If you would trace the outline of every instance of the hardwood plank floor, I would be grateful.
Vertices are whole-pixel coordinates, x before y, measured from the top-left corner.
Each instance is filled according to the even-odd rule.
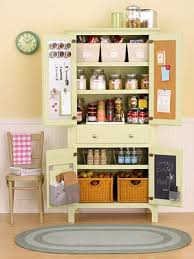
[[[105,255],[70,255],[60,254],[56,255],[44,253],[33,252],[19,247],[15,245],[14,238],[17,233],[37,227],[63,224],[67,224],[67,218],[65,214],[46,214],[44,218],[44,225],[39,224],[39,218],[38,214],[15,214],[15,223],[13,226],[9,224],[9,214],[0,214],[0,259],[52,259],[56,258],[73,259],[96,259],[100,258],[111,259],[182,259],[194,259],[194,242],[185,248],[169,252],[152,254],[132,255],[128,254],[120,255],[115,254]],[[150,214],[132,214],[122,213],[118,214],[108,213],[104,214],[98,213],[94,214],[90,213],[86,214],[81,213],[81,214],[76,215],[76,223],[81,224],[139,224],[150,224]],[[178,228],[189,233],[194,239],[194,213],[164,213],[159,215],[159,225]]]

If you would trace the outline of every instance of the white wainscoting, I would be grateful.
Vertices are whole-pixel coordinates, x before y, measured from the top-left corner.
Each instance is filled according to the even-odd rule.
[[[170,147],[183,149],[183,178],[184,182],[183,195],[184,199],[182,208],[164,207],[159,210],[165,212],[194,212],[194,118],[189,118],[184,120],[182,126],[161,126],[156,128],[156,134],[157,144],[163,147]],[[15,120],[0,120],[0,171],[1,175],[0,180],[0,213],[6,213],[9,211],[8,206],[8,194],[5,179],[5,173],[8,166],[8,157],[7,140],[6,135],[7,131],[16,132],[37,132],[44,129],[45,135],[45,145],[44,149],[64,148],[66,145],[66,129],[63,127],[51,127],[45,128],[42,124],[40,119],[29,119],[23,120],[21,119]],[[15,195],[15,212],[37,212],[38,209],[37,196],[36,192],[17,191]],[[65,209],[46,209],[45,212],[63,212]],[[120,210],[120,212],[140,212],[143,210]],[[102,210],[107,211],[111,212],[114,210]],[[97,212],[103,212],[100,210],[94,211]],[[95,210],[87,210],[89,212]]]

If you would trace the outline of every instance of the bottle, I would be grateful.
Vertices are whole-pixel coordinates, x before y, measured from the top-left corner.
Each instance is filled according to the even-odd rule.
[[[131,153],[129,149],[130,148],[127,148],[125,153],[124,160],[125,164],[131,164]]]
[[[100,156],[99,149],[96,149],[94,152],[94,165],[99,165],[100,163]]]
[[[93,152],[93,150],[91,149],[88,150],[87,159],[87,164],[89,165],[93,165],[94,161]]]
[[[106,165],[107,164],[107,160],[106,149],[102,149],[101,151],[100,162],[101,165]]]
[[[137,164],[138,163],[138,159],[137,152],[134,147],[132,151],[131,162],[133,164]]]
[[[118,164],[124,164],[124,153],[122,148],[121,147],[118,155]]]
[[[79,124],[83,122],[84,120],[84,99],[82,98],[78,98],[77,101],[77,123]]]

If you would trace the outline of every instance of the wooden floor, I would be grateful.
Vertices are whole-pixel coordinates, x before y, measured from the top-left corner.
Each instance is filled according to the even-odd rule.
[[[63,258],[65,259],[69,258],[76,259],[95,259],[97,258],[114,259],[126,258],[133,259],[194,259],[194,242],[185,248],[174,251],[154,254],[132,255],[128,254],[120,255],[113,254],[107,255],[64,255],[59,254],[57,255],[35,252],[23,249],[15,245],[14,240],[16,234],[36,227],[40,227],[38,214],[16,214],[15,219],[15,225],[11,226],[9,223],[9,216],[6,214],[0,214],[0,259],[59,259]],[[109,224],[113,223],[122,224],[150,224],[150,215],[146,214],[128,214],[124,213],[116,214],[82,214],[76,215],[76,223],[83,224],[87,223],[90,224]],[[178,228],[190,234],[194,238],[194,213],[172,213],[159,214],[159,225]],[[47,214],[45,217],[45,221],[42,226],[56,225],[61,224],[66,224],[67,220],[66,216],[63,214]]]

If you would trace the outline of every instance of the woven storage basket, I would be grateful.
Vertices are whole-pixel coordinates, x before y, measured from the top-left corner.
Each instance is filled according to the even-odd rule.
[[[80,188],[80,202],[103,202],[101,203],[109,202],[113,202],[113,177],[109,178],[79,178]],[[96,185],[92,185],[92,181],[98,181],[98,184]]]
[[[147,202],[148,200],[148,178],[122,178],[118,177],[117,180],[117,198],[118,202],[134,202],[140,203]],[[135,185],[134,183],[136,183],[133,181],[139,181],[139,184]]]

